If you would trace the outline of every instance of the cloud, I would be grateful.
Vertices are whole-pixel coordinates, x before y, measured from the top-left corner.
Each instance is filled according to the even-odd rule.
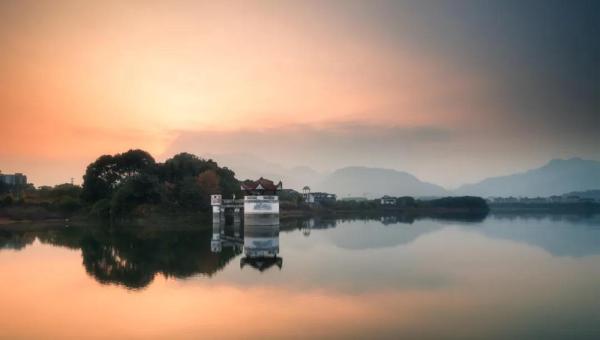
[[[258,129],[245,129],[226,131],[203,130],[195,131],[179,131],[172,144],[167,148],[166,155],[170,155],[184,150],[193,150],[200,154],[237,153],[247,153],[259,155],[265,158],[279,159],[288,162],[304,163],[300,160],[316,162],[323,164],[338,164],[343,161],[333,155],[345,154],[349,150],[353,150],[353,156],[358,160],[374,150],[385,151],[390,151],[408,146],[417,147],[446,142],[453,140],[456,136],[453,131],[446,128],[429,126],[407,127],[374,125],[362,122],[345,122],[318,126],[308,125],[289,125],[276,128]],[[390,157],[382,153],[382,157]]]

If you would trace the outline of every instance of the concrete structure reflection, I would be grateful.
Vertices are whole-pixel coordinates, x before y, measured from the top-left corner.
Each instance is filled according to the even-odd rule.
[[[235,249],[243,249],[243,256],[240,261],[240,267],[243,268],[248,265],[262,272],[274,266],[281,269],[283,264],[283,259],[279,256],[279,235],[280,227],[278,215],[270,214],[258,215],[246,216],[243,222],[236,218],[234,218],[232,223],[228,223],[227,219],[218,219],[213,221],[213,233],[211,241],[211,250],[216,253],[221,252],[224,247],[232,247]]]

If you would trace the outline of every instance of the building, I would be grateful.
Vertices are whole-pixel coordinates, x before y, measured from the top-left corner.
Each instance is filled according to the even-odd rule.
[[[319,203],[319,204],[331,202],[335,202],[337,200],[337,196],[334,194],[322,192],[315,192],[310,194],[311,198],[311,200],[315,203]]]
[[[311,204],[320,204],[334,202],[337,200],[337,195],[323,192],[310,192],[310,187],[304,186],[302,195],[305,202]]]
[[[0,172],[0,182],[1,182],[9,186],[23,186],[27,184],[27,178],[24,174],[20,173],[10,174],[1,174]]]
[[[277,195],[280,190],[282,190],[282,182],[280,181],[276,184],[272,181],[261,177],[258,181],[246,180],[241,183],[241,190],[247,195],[253,196],[268,195]]]
[[[389,196],[385,195],[380,200],[380,204],[386,206],[392,206],[396,205],[397,201],[398,200],[394,197]]]
[[[244,197],[243,204],[245,223],[250,225],[255,224],[264,225],[268,224],[279,223],[279,199],[278,194],[282,189],[282,183],[280,180],[276,185],[273,181],[262,178],[255,181],[248,180],[241,182],[241,189],[245,195]]]

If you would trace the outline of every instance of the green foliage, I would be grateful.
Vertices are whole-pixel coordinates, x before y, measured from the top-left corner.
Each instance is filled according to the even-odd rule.
[[[94,204],[91,209],[90,214],[92,216],[103,219],[108,219],[110,216],[110,205],[111,201],[108,199],[102,199],[94,203]]]
[[[217,167],[216,171],[219,178],[220,192],[226,197],[230,197],[235,194],[238,198],[242,196],[240,188],[240,183],[235,177],[235,173],[231,170],[226,167],[220,168]]]
[[[292,205],[292,206],[296,206],[297,205],[303,201],[302,194],[294,190],[286,189],[288,190],[282,190],[279,194],[279,199],[281,203],[285,202]]]
[[[75,199],[79,199],[81,195],[82,188],[79,186],[71,184],[62,184],[52,187],[41,187],[34,193],[32,193],[32,196],[36,196],[40,201],[44,201],[53,202],[59,201],[63,198],[67,197]]]
[[[415,207],[417,206],[417,202],[416,201],[413,197],[408,196],[405,196],[397,198],[397,203],[396,201],[397,206],[402,207]]]
[[[239,184],[234,172],[229,169],[219,167],[217,163],[211,160],[205,160],[188,153],[180,153],[162,163],[156,163],[150,154],[141,150],[131,150],[122,154],[101,156],[87,167],[81,196],[86,202],[93,204],[92,214],[102,217],[106,215],[107,206],[106,199],[110,202],[108,209],[111,218],[119,218],[131,215],[137,207],[143,204],[162,204],[172,209],[182,209],[204,211],[208,211],[210,207],[210,194],[220,193],[229,198],[234,194],[241,196]]]
[[[195,178],[191,177],[187,177],[180,181],[177,187],[177,200],[178,204],[182,207],[191,209],[195,208],[197,209],[202,207],[207,209],[209,204],[209,200],[208,193],[204,191],[202,187],[198,183]]]
[[[79,199],[72,197],[68,196],[64,196],[59,199],[56,205],[57,209],[61,212],[67,214],[71,214],[75,212],[81,208],[81,204],[79,200]]]
[[[154,158],[148,153],[142,150],[130,150],[122,154],[110,155],[103,155],[87,167],[83,185],[82,198],[88,202],[95,202],[104,198],[110,198],[119,185],[124,182],[127,178],[138,175],[155,173],[156,165]]]
[[[217,163],[211,160],[205,160],[188,153],[180,153],[165,161],[165,163],[158,166],[159,177],[166,185],[166,191],[164,196],[168,202],[185,209],[208,210],[210,207],[210,194],[220,193],[226,197],[230,197],[234,194],[241,196],[239,182],[235,177],[235,173],[227,168],[220,168]]]
[[[187,153],[180,153],[165,161],[165,163],[160,166],[159,172],[162,180],[175,183],[189,177],[195,177],[204,171],[217,168],[217,164],[209,159],[208,161],[198,158],[197,156]]]
[[[197,177],[207,171],[214,171],[219,179],[219,188],[218,192],[222,194],[226,197],[230,197],[234,194],[241,196],[239,181],[235,177],[235,173],[226,167],[220,168],[217,163],[212,160],[205,160],[188,153],[180,153],[165,161],[164,164],[159,165],[159,175],[162,181],[176,184],[181,184],[185,181],[189,181],[188,178]]]
[[[434,207],[438,208],[461,209],[476,211],[488,211],[489,209],[487,203],[484,199],[480,197],[470,196],[463,196],[461,197],[446,197],[429,201],[422,203],[426,206]]]
[[[378,204],[376,200],[360,201],[348,200],[344,201],[340,199],[339,201],[331,202],[331,207],[337,210],[348,211],[372,210],[379,208]]]
[[[110,214],[111,218],[117,218],[126,216],[132,213],[136,206],[140,204],[149,203],[151,204],[160,202],[160,192],[157,178],[154,176],[146,174],[140,174],[138,175],[129,177],[121,184],[112,197],[110,204]]]
[[[14,202],[13,198],[9,195],[7,196],[6,196],[0,201],[0,205],[5,206],[9,206],[13,204]]]

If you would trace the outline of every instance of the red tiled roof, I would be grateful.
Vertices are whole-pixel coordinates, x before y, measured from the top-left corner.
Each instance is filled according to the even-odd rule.
[[[250,191],[255,190],[259,187],[259,184],[262,188],[262,190],[271,191],[276,191],[280,189],[281,189],[282,185],[281,181],[275,185],[273,181],[272,181],[261,177],[261,178],[255,181],[250,180],[246,180],[241,183],[241,189]]]

